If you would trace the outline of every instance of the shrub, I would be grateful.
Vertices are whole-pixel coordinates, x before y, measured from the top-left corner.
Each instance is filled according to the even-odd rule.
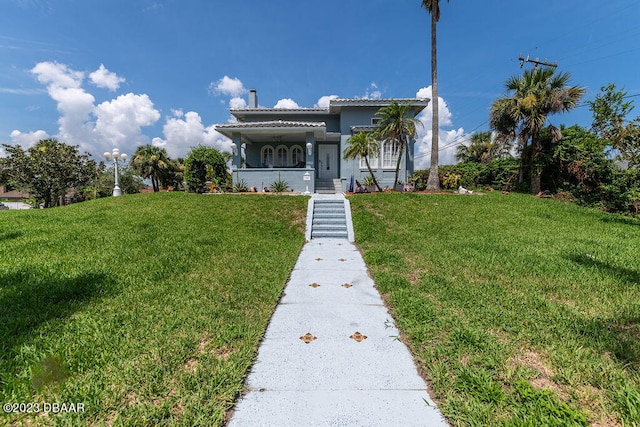
[[[288,191],[288,183],[280,178],[280,173],[279,176],[278,180],[273,182],[270,186],[271,191],[276,193],[280,193]]]
[[[201,145],[192,149],[189,153],[185,161],[185,168],[184,177],[189,191],[199,193],[204,193],[207,189],[207,181],[215,181],[219,188],[226,188],[228,183],[229,177],[227,170],[227,159],[224,154],[214,148]]]
[[[443,187],[447,189],[454,189],[459,187],[461,181],[462,175],[456,173],[450,172],[445,174],[441,181]]]
[[[248,190],[248,185],[244,179],[243,179],[238,182],[236,182],[233,186],[233,191],[236,192],[247,192]]]

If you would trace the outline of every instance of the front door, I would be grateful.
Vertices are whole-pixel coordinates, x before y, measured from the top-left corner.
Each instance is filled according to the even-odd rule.
[[[338,145],[319,145],[318,150],[318,178],[323,179],[329,179],[338,178]]]

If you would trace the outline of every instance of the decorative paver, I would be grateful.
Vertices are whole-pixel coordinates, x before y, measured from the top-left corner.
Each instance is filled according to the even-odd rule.
[[[280,303],[274,312],[254,365],[245,383],[246,393],[239,399],[229,426],[396,426],[446,426],[444,419],[429,396],[424,380],[419,376],[412,357],[406,346],[398,339],[399,333],[376,288],[356,247],[346,239],[314,238],[303,247]]]

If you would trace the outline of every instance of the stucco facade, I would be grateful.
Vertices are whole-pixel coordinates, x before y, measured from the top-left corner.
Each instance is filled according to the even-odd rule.
[[[231,109],[231,114],[236,118],[237,122],[217,125],[216,130],[233,140],[233,181],[243,180],[250,186],[262,191],[279,179],[287,182],[290,189],[300,192],[315,192],[316,183],[339,180],[343,192],[349,189],[351,178],[361,180],[369,174],[362,160],[346,160],[342,157],[350,136],[361,130],[372,131],[375,127],[377,110],[395,101],[412,105],[411,113],[414,117],[428,105],[429,99],[407,98],[383,99],[332,99],[328,108],[313,108],[279,109],[258,107],[256,91],[251,90],[248,107]],[[397,155],[390,146],[382,143],[378,157],[369,159],[375,174],[382,187],[393,185]],[[413,172],[414,141],[409,141],[404,154],[399,178],[404,182]]]

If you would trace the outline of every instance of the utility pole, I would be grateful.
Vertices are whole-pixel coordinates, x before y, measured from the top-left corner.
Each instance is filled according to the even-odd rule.
[[[540,65],[555,68],[557,67],[557,62],[553,63],[548,63],[546,59],[544,61],[540,61],[539,58],[532,59],[531,60],[529,55],[528,54],[526,58],[524,58],[521,53],[519,57],[520,64],[520,68],[523,68],[525,62],[529,62],[534,64],[534,69],[536,69]]]

